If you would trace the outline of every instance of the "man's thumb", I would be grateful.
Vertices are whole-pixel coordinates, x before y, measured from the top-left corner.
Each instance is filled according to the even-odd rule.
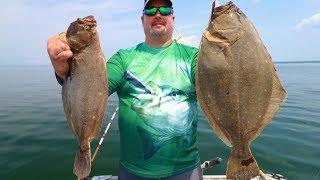
[[[66,60],[72,57],[73,55],[72,51],[68,50],[66,51],[62,51],[62,52],[58,54],[57,59],[62,60]]]

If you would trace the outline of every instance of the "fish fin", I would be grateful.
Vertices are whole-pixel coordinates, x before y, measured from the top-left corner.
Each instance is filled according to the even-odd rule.
[[[273,84],[272,91],[270,97],[269,104],[265,113],[265,115],[262,121],[259,122],[259,125],[256,126],[259,127],[253,134],[249,134],[248,137],[254,137],[249,139],[256,139],[260,134],[265,127],[267,125],[272,121],[273,117],[277,114],[280,109],[281,105],[287,98],[287,93],[283,86],[281,81],[274,70],[273,71]]]
[[[228,161],[226,176],[227,174],[227,179],[248,180],[253,178],[257,176],[259,176],[259,172],[260,170],[258,166],[256,161],[251,152],[248,144],[246,145],[242,145],[241,148],[234,146],[232,149],[230,157]]]
[[[214,131],[218,136],[227,146],[232,147],[232,144],[230,140],[228,139],[231,139],[230,136],[223,126],[222,126],[217,117],[211,113],[211,110],[208,104],[202,97],[206,97],[202,92],[200,88],[201,86],[200,87],[198,76],[199,76],[197,73],[196,78],[196,90],[199,104],[201,109],[205,115],[210,125]]]
[[[73,171],[76,176],[80,179],[82,179],[88,177],[90,173],[91,169],[91,155],[90,144],[88,141],[88,144],[87,144],[82,147],[80,147],[76,154],[74,163],[74,167]]]
[[[143,80],[141,80],[131,72],[130,71],[126,71],[124,77],[128,82],[137,88],[138,88],[144,91],[149,94],[153,93],[152,92],[142,81]]]
[[[64,111],[67,118],[68,125],[72,132],[75,137],[77,137],[77,132],[75,130],[74,124],[71,122],[73,121],[72,114],[72,102],[71,104],[69,96],[70,90],[70,77],[68,77],[64,82],[62,88],[62,98]]]

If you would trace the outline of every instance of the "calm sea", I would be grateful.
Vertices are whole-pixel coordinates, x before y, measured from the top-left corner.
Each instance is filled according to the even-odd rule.
[[[77,145],[67,125],[61,102],[61,87],[57,84],[51,66],[0,66],[0,179],[76,179],[72,172],[74,158]],[[280,77],[288,92],[288,99],[272,122],[252,144],[252,151],[261,169],[267,172],[279,173],[291,179],[320,179],[320,131],[320,63],[276,63]],[[211,129],[203,115],[200,114],[198,130],[199,148],[202,161],[208,160],[217,156],[223,159],[222,164],[205,172],[205,174],[221,174],[225,172],[226,164],[230,149],[220,141]],[[92,175],[118,174],[119,144],[119,133],[116,119],[113,123],[96,160],[93,165]],[[117,96],[112,96],[109,101],[107,116],[102,128],[105,128],[110,117],[117,105]],[[96,147],[97,139],[92,144],[92,149]]]

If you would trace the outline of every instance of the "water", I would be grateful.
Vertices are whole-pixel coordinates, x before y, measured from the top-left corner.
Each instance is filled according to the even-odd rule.
[[[56,83],[51,66],[0,66],[0,144],[0,174],[2,179],[75,179],[72,170],[75,152],[77,145],[67,125],[61,102],[61,87]],[[277,65],[279,74],[288,92],[288,99],[272,122],[252,144],[252,151],[262,170],[283,174],[290,179],[314,179],[320,168],[320,67],[320,63],[282,63]],[[205,172],[205,174],[221,174],[225,172],[226,164],[230,149],[221,142],[213,132],[202,114],[200,114],[198,132],[199,148],[202,161],[218,156],[224,159],[222,164]],[[110,174],[118,175],[119,146],[119,133],[116,118],[93,165],[92,175]],[[117,104],[117,96],[111,96],[109,103],[107,115],[109,119]],[[108,119],[103,123],[103,128],[107,126]],[[92,147],[96,147],[97,140],[92,143]]]

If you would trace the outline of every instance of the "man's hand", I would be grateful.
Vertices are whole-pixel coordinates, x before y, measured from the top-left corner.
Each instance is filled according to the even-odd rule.
[[[60,78],[64,80],[66,78],[69,71],[69,65],[67,60],[73,56],[73,54],[69,46],[65,40],[65,33],[61,33],[50,37],[47,42],[47,51],[54,69],[56,73]]]

